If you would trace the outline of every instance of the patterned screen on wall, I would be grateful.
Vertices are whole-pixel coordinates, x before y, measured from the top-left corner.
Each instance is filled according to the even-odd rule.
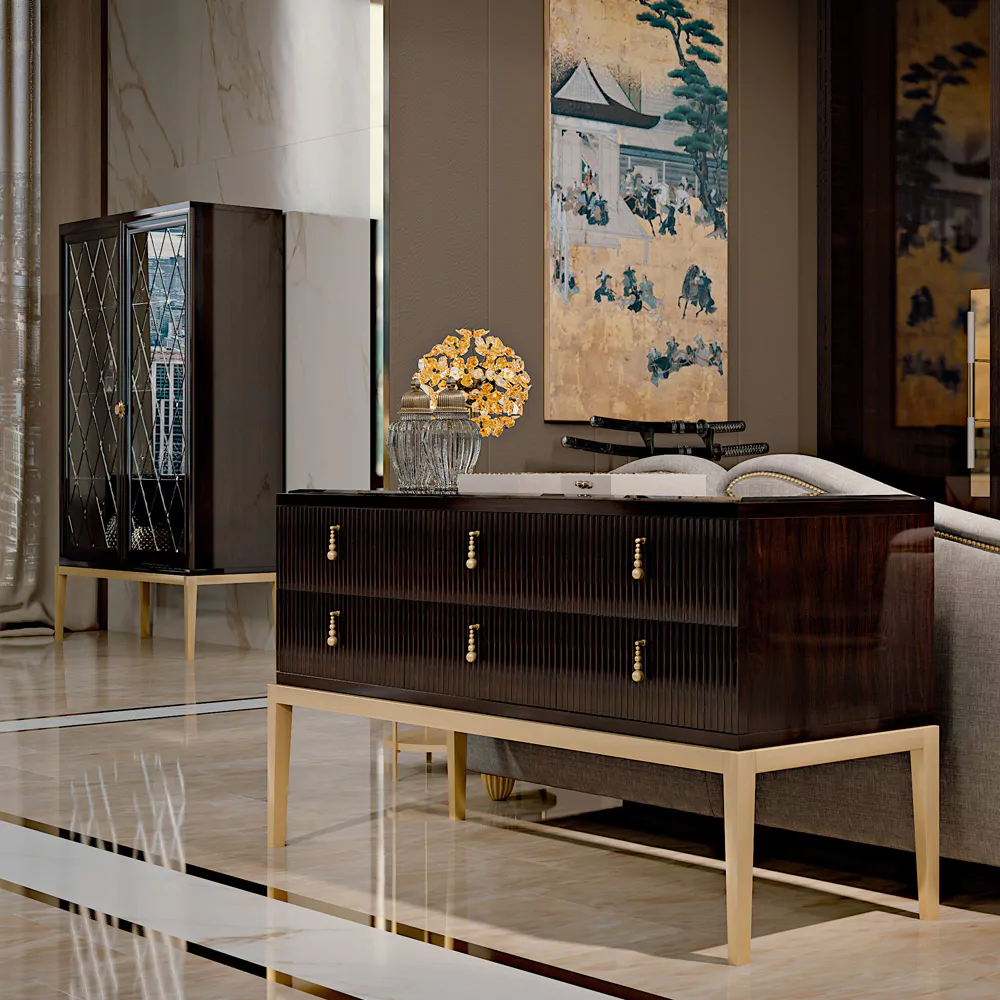
[[[651,420],[727,418],[728,356],[728,2],[716,0],[549,0],[548,37],[550,61],[550,162],[547,231],[546,420],[583,421],[596,414]]]
[[[990,4],[981,0],[897,0],[896,216],[896,425],[902,427],[964,426],[967,413],[967,318],[971,290],[989,285],[990,109]]]

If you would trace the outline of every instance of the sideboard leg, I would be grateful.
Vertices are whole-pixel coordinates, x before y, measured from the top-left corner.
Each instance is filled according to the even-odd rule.
[[[268,707],[268,796],[267,805],[268,847],[279,848],[285,846],[287,830],[287,811],[292,723],[292,706],[279,703],[269,696]]]
[[[147,581],[141,581],[139,585],[140,603],[140,633],[142,638],[148,638],[151,634],[151,616],[150,612],[151,598],[151,584]]]
[[[196,619],[197,611],[198,583],[194,578],[189,578],[184,581],[183,587],[184,593],[184,614],[185,654],[186,660],[191,661],[195,656]]]
[[[67,575],[57,567],[55,577],[54,641],[60,643],[64,641],[66,596],[67,592]]]
[[[466,783],[467,737],[465,733],[447,732],[449,817],[454,820],[464,820],[466,816]]]
[[[939,916],[939,858],[940,854],[939,839],[940,784],[939,773],[939,732],[937,727],[925,727],[923,748],[911,751],[910,757],[919,907],[920,920],[936,920]]]
[[[735,966],[749,964],[751,952],[753,866],[756,766],[753,752],[733,753],[724,776],[724,810],[728,949],[728,963]]]

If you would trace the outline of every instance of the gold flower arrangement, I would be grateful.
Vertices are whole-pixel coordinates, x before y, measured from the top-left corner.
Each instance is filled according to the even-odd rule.
[[[454,376],[462,387],[467,390],[473,410],[473,418],[478,424],[482,436],[498,436],[522,414],[530,388],[530,379],[520,358],[497,337],[490,335],[488,330],[474,330],[456,330],[456,336],[448,336],[420,359],[416,376],[435,399],[450,377]]]

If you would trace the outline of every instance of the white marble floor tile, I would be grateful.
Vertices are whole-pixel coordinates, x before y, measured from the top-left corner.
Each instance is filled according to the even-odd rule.
[[[202,879],[4,822],[0,824],[0,878],[214,950],[368,1000],[440,1000],[446,983],[451,996],[465,995],[483,1000],[506,1000],[515,995],[524,1000],[582,1000],[599,994],[443,949],[429,948],[419,942],[391,935],[333,916]]]

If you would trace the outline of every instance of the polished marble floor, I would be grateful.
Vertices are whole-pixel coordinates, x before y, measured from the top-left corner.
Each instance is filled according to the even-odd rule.
[[[939,924],[920,923],[890,877],[829,884],[839,873],[793,863],[755,880],[753,963],[737,970],[725,965],[724,874],[697,861],[708,850],[685,831],[666,829],[644,844],[628,844],[614,825],[614,803],[575,793],[521,786],[512,801],[494,805],[471,780],[469,821],[449,822],[443,759],[426,766],[421,753],[402,756],[399,783],[390,780],[384,727],[353,719],[298,711],[294,735],[288,847],[276,852],[265,848],[265,712],[255,707],[273,673],[273,654],[202,645],[195,663],[186,665],[180,643],[113,635],[73,635],[60,651],[50,642],[0,644],[0,715],[6,720],[110,712],[81,724],[0,731],[0,962],[5,973],[0,997],[254,998],[311,995],[366,998],[663,996],[677,1000],[798,1000],[802,998],[991,998],[1000,993],[1000,907],[981,900],[946,906]],[[163,707],[159,717],[132,717],[145,706]],[[192,702],[214,703],[212,714],[193,714]]]

